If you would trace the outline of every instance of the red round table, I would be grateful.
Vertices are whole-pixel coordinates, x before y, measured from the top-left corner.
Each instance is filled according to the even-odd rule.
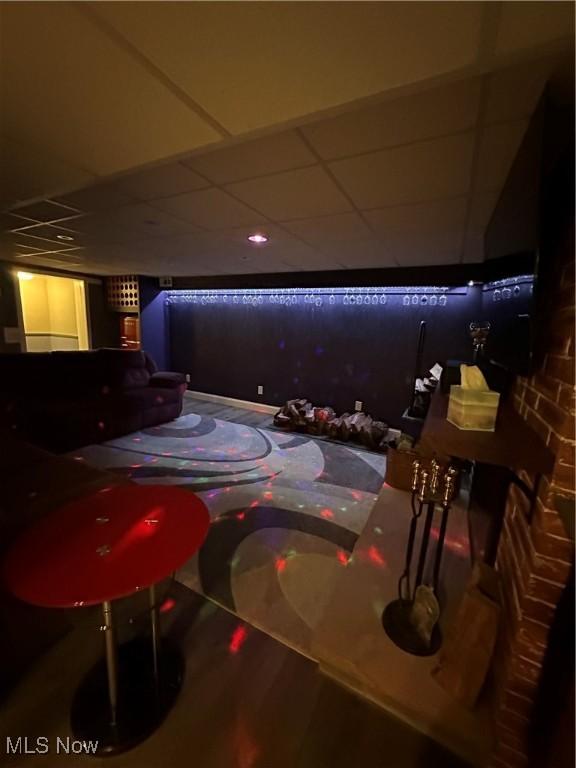
[[[97,664],[78,689],[72,708],[72,729],[78,738],[98,741],[97,754],[118,752],[133,746],[151,733],[163,719],[177,696],[183,676],[183,660],[181,654],[166,642],[160,642],[155,585],[183,565],[198,549],[206,537],[210,521],[206,505],[192,493],[172,486],[126,484],[105,488],[89,496],[72,501],[44,518],[20,537],[9,551],[4,564],[4,580],[12,594],[29,603],[44,607],[65,608],[102,604],[104,617],[105,659]],[[111,602],[145,588],[149,589],[152,642],[145,644],[138,640],[117,648]]]

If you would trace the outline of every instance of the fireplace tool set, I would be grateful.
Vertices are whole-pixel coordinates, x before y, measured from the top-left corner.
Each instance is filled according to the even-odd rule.
[[[417,460],[413,462],[411,504],[412,514],[406,550],[405,568],[398,582],[398,598],[386,606],[382,618],[383,627],[390,638],[399,648],[415,655],[424,656],[436,654],[441,644],[441,634],[438,625],[440,609],[437,597],[440,569],[450,507],[456,493],[457,470],[454,466],[443,467],[433,459],[428,467]],[[433,561],[431,584],[423,584],[424,574],[435,509],[437,505],[442,507],[441,521]],[[419,520],[423,515],[426,510],[413,590],[411,579],[412,563]]]

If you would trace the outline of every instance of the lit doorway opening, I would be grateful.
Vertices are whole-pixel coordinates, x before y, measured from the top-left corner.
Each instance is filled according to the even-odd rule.
[[[17,273],[27,352],[36,352],[62,350],[85,350],[90,348],[87,317],[85,284],[83,280],[21,271]]]

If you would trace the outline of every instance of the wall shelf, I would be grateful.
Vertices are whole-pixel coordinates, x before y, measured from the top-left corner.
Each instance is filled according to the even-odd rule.
[[[471,545],[473,551],[480,553],[483,560],[491,565],[495,564],[505,512],[507,495],[511,483],[515,484],[526,496],[530,503],[530,518],[536,501],[541,476],[550,472],[554,465],[554,454],[540,438],[507,402],[500,403],[495,432],[486,432],[461,430],[446,420],[449,396],[437,390],[433,395],[418,445],[420,452],[473,462],[474,469],[469,508]],[[519,475],[522,470],[532,477],[530,486]],[[480,546],[475,539],[482,539]]]
[[[495,432],[485,432],[461,430],[446,420],[449,396],[437,390],[432,397],[429,411],[422,430],[419,446],[424,452],[429,451],[460,459],[507,468],[515,472],[523,470],[533,475],[545,474],[551,471],[554,464],[554,454],[514,409],[506,402],[500,403]]]

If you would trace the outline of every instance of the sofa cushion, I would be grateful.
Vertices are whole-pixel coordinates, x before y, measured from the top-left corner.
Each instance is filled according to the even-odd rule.
[[[75,352],[55,351],[50,354],[50,363],[47,370],[47,375],[37,393],[41,396],[49,392],[60,398],[68,396],[82,398],[88,393],[98,393],[105,384],[105,372],[99,364],[97,351],[83,351]]]
[[[98,351],[99,361],[106,376],[108,387],[114,391],[121,391],[138,387],[147,387],[150,375],[146,367],[144,354],[139,350],[129,350],[104,348]]]
[[[178,403],[181,399],[180,394],[178,389],[161,388],[149,386],[144,388],[136,388],[126,391],[121,395],[117,399],[129,407],[136,407],[142,410],[163,405]]]
[[[158,367],[156,363],[153,359],[148,352],[144,351],[145,362],[145,366],[151,376],[158,371]]]
[[[172,389],[176,389],[182,386],[186,389],[186,382],[185,375],[177,372],[170,372],[160,371],[155,373],[150,377],[149,386],[154,387],[164,387]]]

